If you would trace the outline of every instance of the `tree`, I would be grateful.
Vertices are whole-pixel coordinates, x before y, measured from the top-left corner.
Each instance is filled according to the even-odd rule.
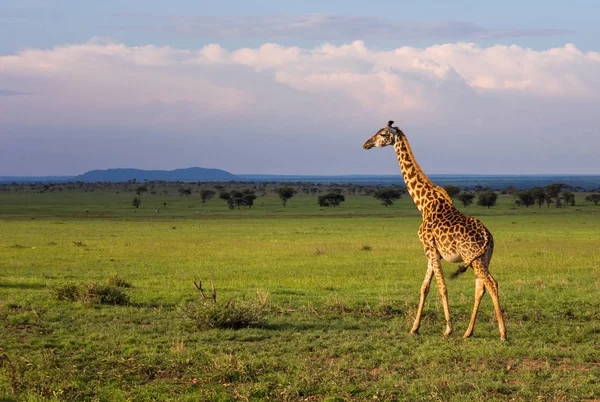
[[[138,186],[135,191],[137,195],[140,195],[140,197],[143,193],[148,191],[148,190],[147,186],[143,185],[139,186]]]
[[[243,205],[245,205],[245,202],[243,193],[237,190],[232,190],[230,193],[230,198],[231,202],[228,201],[228,204],[237,206],[238,210]],[[229,209],[232,209],[231,205]]]
[[[345,201],[345,197],[339,189],[334,189],[327,193],[318,197],[319,206],[324,207],[332,206],[335,207],[340,205],[340,203]]]
[[[520,192],[516,187],[512,186],[508,186],[504,191],[503,189],[503,194],[508,194],[514,197],[517,197],[518,193]]]
[[[402,195],[402,191],[399,189],[391,187],[393,188],[383,188],[376,191],[373,195],[375,198],[381,201],[381,205],[385,205],[387,207],[393,205],[394,201],[400,199]]]
[[[530,191],[535,201],[539,208],[543,205],[546,200],[547,196],[547,195],[543,188],[539,187],[535,187],[528,191]]]
[[[565,191],[561,193],[561,197],[564,201],[566,205],[573,206],[575,205],[575,196],[572,192],[568,191]]]
[[[241,191],[237,190],[233,190],[230,192],[222,192],[219,194],[219,198],[224,200],[227,202],[229,209],[234,209],[236,206],[239,210],[243,206],[248,206],[250,209],[253,205],[254,201],[257,197],[254,191],[249,189],[245,189]]]
[[[556,201],[556,208],[561,207],[561,199],[559,195],[567,185],[563,183],[553,183],[551,184],[546,186],[545,189],[547,195]]]
[[[140,197],[134,197],[132,201],[132,206],[133,206],[137,209],[141,205],[142,201]]]
[[[201,190],[200,195],[202,203],[203,204],[204,204],[213,197],[216,193],[215,191],[211,190]]]
[[[296,190],[292,187],[286,186],[282,187],[280,187],[276,190],[279,196],[279,197],[282,201],[283,206],[286,207],[287,201],[291,198],[296,194]]]
[[[530,206],[535,204],[535,199],[531,191],[529,189],[528,191],[524,191],[517,193],[517,197],[520,202],[520,205],[525,205],[526,209]]]
[[[475,196],[474,194],[470,193],[461,193],[460,195],[459,193],[458,199],[462,202],[464,207],[471,205]]]
[[[178,189],[178,193],[179,191],[180,195],[183,195],[188,196],[192,194],[192,189],[190,187],[184,188],[183,187]]]
[[[447,185],[443,187],[444,189],[450,197],[451,198],[453,199],[455,197],[460,193],[461,189],[459,186],[453,185]]]
[[[479,194],[478,199],[478,205],[485,206],[489,208],[496,205],[497,198],[497,194],[495,192],[491,191],[487,191]]]
[[[250,209],[253,205],[254,201],[257,197],[254,191],[247,189],[242,191],[242,197],[244,201],[244,205],[248,206]]]
[[[491,188],[487,186],[476,185],[471,189],[475,192],[478,193],[491,191]]]
[[[584,199],[589,202],[593,202],[597,206],[600,201],[600,193],[594,193],[589,195]]]

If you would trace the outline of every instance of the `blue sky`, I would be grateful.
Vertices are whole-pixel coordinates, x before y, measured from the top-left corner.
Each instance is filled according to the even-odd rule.
[[[598,126],[600,52],[599,3],[594,1],[370,1],[146,1],[0,0],[0,139],[5,144],[0,151],[0,175],[48,175],[77,174],[92,169],[127,167],[170,169],[194,166],[222,168],[237,173],[324,174],[394,174],[398,168],[391,150],[363,152],[361,143],[389,119],[396,120],[407,134],[422,167],[429,173],[599,173],[594,149],[600,148]]]
[[[144,14],[156,16],[268,16],[294,14],[341,14],[355,16],[366,16],[414,22],[441,21],[460,21],[473,23],[487,28],[504,29],[553,29],[569,31],[563,35],[517,38],[513,41],[523,46],[538,48],[562,45],[566,42],[575,42],[581,50],[596,50],[600,31],[596,17],[600,11],[600,4],[592,0],[577,0],[568,2],[552,0],[485,2],[472,0],[468,1],[358,1],[323,1],[307,0],[299,2],[279,1],[193,1],[119,0],[108,0],[89,2],[74,0],[3,0],[0,4],[0,14],[4,23],[0,25],[0,49],[5,53],[32,46],[50,46],[60,43],[68,43],[85,41],[94,36],[107,36],[134,45],[153,43],[174,45],[207,44],[211,38],[185,38],[152,31],[134,32],[115,27],[144,25],[149,19],[125,17],[120,14]],[[231,46],[260,44],[260,37],[253,40],[237,38],[227,42]],[[302,37],[286,39],[295,43],[304,41]],[[486,40],[486,44],[501,43],[501,40]],[[423,40],[421,44],[432,44],[436,40]],[[383,41],[382,46],[395,45],[390,41]]]

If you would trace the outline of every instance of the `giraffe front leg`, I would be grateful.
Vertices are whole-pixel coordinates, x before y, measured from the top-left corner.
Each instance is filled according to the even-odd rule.
[[[419,303],[416,317],[412,328],[410,332],[412,334],[417,334],[419,329],[424,303],[426,298],[429,291],[430,285],[433,275],[433,268],[428,267],[420,292],[420,299]]]
[[[453,332],[453,328],[450,316],[449,307],[448,301],[447,290],[441,266],[439,263],[439,256],[436,262],[436,267],[434,270],[436,278],[436,281],[441,298],[445,316],[446,324],[446,330],[444,334],[445,337],[449,336]]]

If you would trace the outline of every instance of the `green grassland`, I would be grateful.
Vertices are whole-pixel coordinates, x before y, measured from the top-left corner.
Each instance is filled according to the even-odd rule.
[[[462,339],[472,309],[474,286],[472,270],[447,283],[455,334],[443,339],[445,324],[439,295],[433,286],[426,303],[420,336],[409,335],[427,262],[416,235],[421,218],[407,196],[388,209],[370,196],[349,195],[339,208],[319,208],[315,196],[297,194],[284,209],[275,194],[259,197],[251,209],[229,210],[223,200],[213,199],[202,205],[197,194],[189,197],[144,195],[140,209],[131,208],[132,192],[92,191],[39,192],[0,192],[0,400],[293,400],[407,400],[465,401],[522,400],[567,401],[600,400],[600,209],[578,195],[575,208],[512,208],[512,197],[501,195],[497,206],[489,209],[473,205],[461,210],[480,218],[495,236],[496,246],[490,270],[498,281],[509,341],[501,343],[490,297],[484,297],[472,339]],[[218,301],[241,300],[259,303],[267,314],[262,325],[240,329],[199,329],[184,313],[183,306],[201,301],[193,280],[215,283]],[[70,283],[105,283],[116,274],[133,285],[125,290],[132,302],[124,306],[57,300],[51,289]],[[457,267],[444,264],[447,275]]]

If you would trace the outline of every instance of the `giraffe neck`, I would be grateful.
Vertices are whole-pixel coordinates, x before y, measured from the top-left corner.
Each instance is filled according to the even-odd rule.
[[[434,185],[421,169],[416,161],[406,137],[402,132],[398,137],[394,145],[401,171],[409,194],[423,217],[430,211],[437,202],[444,202],[444,199],[449,198],[443,189]],[[440,194],[442,190],[445,194]]]

